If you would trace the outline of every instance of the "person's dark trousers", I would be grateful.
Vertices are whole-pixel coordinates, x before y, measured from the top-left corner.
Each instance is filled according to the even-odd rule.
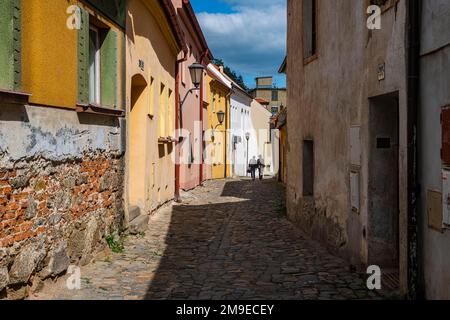
[[[258,168],[259,178],[261,181],[263,178],[263,172],[264,168],[263,166],[259,166]]]
[[[256,170],[255,166],[251,166],[251,174],[252,180],[255,180],[256,178]]]

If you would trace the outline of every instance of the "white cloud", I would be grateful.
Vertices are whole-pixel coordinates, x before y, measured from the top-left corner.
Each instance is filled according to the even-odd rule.
[[[199,13],[198,18],[212,51],[216,58],[221,58],[228,65],[247,78],[262,75],[276,75],[279,66],[284,58],[286,46],[286,7],[285,0],[221,0],[232,6],[234,12],[228,14],[224,13]]]

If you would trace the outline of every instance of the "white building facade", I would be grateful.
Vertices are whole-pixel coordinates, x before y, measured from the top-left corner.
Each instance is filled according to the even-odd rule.
[[[233,83],[233,92],[230,98],[230,140],[231,142],[229,148],[231,171],[233,176],[238,177],[243,177],[247,175],[247,165],[252,156],[256,156],[257,152],[257,144],[253,143],[255,140],[255,134],[251,119],[251,106],[253,98],[246,93],[242,88]],[[249,134],[250,138],[247,143],[246,135]]]

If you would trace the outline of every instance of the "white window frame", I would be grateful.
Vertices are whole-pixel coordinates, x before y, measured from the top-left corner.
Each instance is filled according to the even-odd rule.
[[[94,97],[93,102],[90,98],[90,103],[93,103],[99,105],[101,104],[101,67],[100,62],[101,64],[100,32],[99,28],[93,25],[89,26],[90,31],[94,31],[96,35],[95,44],[96,49],[95,56],[95,80]],[[91,90],[91,86],[89,84],[89,90]],[[89,68],[90,70],[90,65]],[[91,91],[90,94],[91,96]]]

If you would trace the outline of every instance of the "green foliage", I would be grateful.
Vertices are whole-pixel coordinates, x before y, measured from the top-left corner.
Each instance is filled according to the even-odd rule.
[[[126,236],[125,235],[121,235],[116,231],[114,231],[112,224],[109,228],[109,233],[106,237],[106,240],[108,245],[112,252],[117,253],[123,253],[124,251],[124,242],[126,238]]]
[[[249,89],[246,85],[242,76],[243,75],[238,74],[233,70],[229,67],[225,65],[222,59],[214,59],[213,62],[215,65],[224,67],[224,73],[228,76],[234,81],[241,87],[248,92],[250,90]]]

